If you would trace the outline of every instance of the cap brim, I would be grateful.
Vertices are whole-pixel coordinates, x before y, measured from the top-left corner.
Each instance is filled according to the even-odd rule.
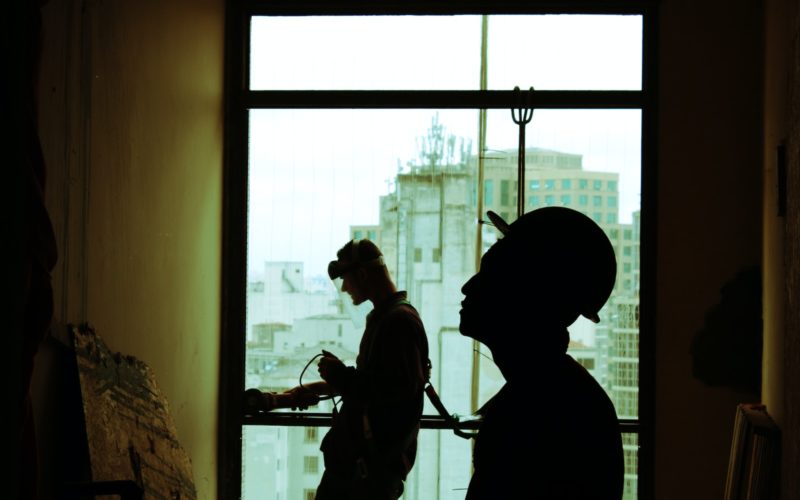
[[[328,266],[328,274],[330,279],[333,280],[341,277],[347,270],[349,266],[345,265],[338,261],[331,261]]]
[[[582,313],[583,316],[591,321],[596,324],[600,322],[600,319],[597,313]]]
[[[496,213],[491,210],[487,211],[487,215],[493,225],[500,231],[505,235],[510,231],[510,225],[505,221]]]

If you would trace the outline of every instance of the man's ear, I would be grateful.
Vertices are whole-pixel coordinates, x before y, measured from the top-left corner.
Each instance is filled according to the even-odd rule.
[[[354,273],[357,283],[362,286],[367,283],[369,277],[367,269],[363,267],[359,267],[354,270]]]

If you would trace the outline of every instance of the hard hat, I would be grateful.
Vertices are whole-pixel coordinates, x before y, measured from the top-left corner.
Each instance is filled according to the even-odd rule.
[[[559,300],[569,301],[568,306],[595,323],[599,323],[599,312],[610,296],[616,279],[616,260],[612,244],[602,229],[591,218],[574,209],[553,206],[540,208],[524,214],[510,224],[490,210],[487,214],[491,222],[503,235],[496,245],[503,256],[501,260],[519,276],[535,276],[537,282],[534,286],[554,289],[565,290]]]

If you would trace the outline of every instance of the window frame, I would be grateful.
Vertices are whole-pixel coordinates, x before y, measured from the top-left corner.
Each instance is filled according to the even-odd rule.
[[[639,322],[639,419],[621,420],[621,432],[637,434],[638,443],[638,499],[653,498],[654,425],[655,293],[657,178],[657,0],[512,1],[468,1],[445,0],[430,3],[416,0],[405,2],[268,0],[238,0],[226,3],[225,68],[225,118],[224,141],[221,324],[218,425],[218,499],[241,498],[242,435],[243,425],[330,426],[330,417],[323,414],[244,416],[241,404],[245,372],[245,347],[246,265],[249,110],[276,108],[316,109],[367,108],[388,109],[423,108],[510,109],[516,105],[516,95],[510,90],[464,91],[252,91],[248,89],[249,20],[253,16],[363,15],[544,14],[576,14],[641,15],[643,25],[642,50],[642,88],[634,91],[536,91],[533,100],[535,109],[640,109],[642,114],[641,155],[641,204]],[[442,418],[425,416],[421,424],[426,429],[448,429]]]

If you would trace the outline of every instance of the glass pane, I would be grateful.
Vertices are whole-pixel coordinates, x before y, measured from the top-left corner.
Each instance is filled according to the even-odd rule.
[[[638,457],[639,447],[637,434],[626,433],[622,435],[625,467],[624,481],[623,500],[636,500],[638,497]]]
[[[244,426],[243,431],[242,456],[242,500],[256,500],[313,499],[324,469],[319,447],[328,427],[284,427]],[[405,482],[403,500],[455,500],[464,498],[471,475],[471,441],[456,436],[450,431],[422,430],[419,436],[419,446],[414,467]]]
[[[395,283],[418,309],[428,334],[433,382],[451,413],[470,414],[472,341],[458,333],[461,286],[474,273],[477,209],[474,185],[478,110],[252,110],[249,165],[246,387],[277,391],[298,385],[301,372],[312,357],[325,348],[353,365],[370,303],[358,307],[327,278],[327,264],[350,238],[368,238],[378,243]],[[315,363],[304,373],[304,383],[319,379]]]
[[[319,447],[328,427],[288,427],[244,426],[242,445],[242,500],[254,500],[313,499],[324,469],[323,459]],[[463,439],[446,430],[422,430],[419,436],[419,447],[414,466],[405,483],[404,500],[460,500],[464,498],[471,476],[471,441]],[[627,433],[623,437],[625,468],[623,500],[633,500],[637,499],[638,475],[638,435]]]
[[[451,430],[422,430],[420,434],[418,452],[414,466],[406,481],[402,500],[461,500],[465,497],[472,471],[472,440],[466,440],[455,435]]]
[[[319,448],[327,428],[307,427],[286,427],[244,426],[242,444],[242,500],[283,500],[290,499],[311,500],[324,470],[323,458]]]
[[[478,89],[480,65],[481,21],[480,16],[365,16],[343,17],[253,17],[251,27],[251,75],[250,88],[254,90],[345,90],[349,89],[396,90],[423,89]]]
[[[253,17],[251,25],[251,45],[250,88],[254,90],[476,90],[480,88],[482,21],[480,16],[369,16],[311,17]],[[514,15],[510,16],[487,16],[487,50],[488,88],[503,90],[533,87],[539,90],[641,90],[642,16],[574,15]]]
[[[641,90],[642,16],[576,15],[539,15],[535,16],[490,16],[488,22],[488,89],[509,90],[517,86],[525,90],[531,86],[538,90]]]
[[[333,352],[350,364],[354,363],[369,304],[356,307],[326,276],[326,266],[349,238],[371,238],[381,247],[391,274],[400,289],[407,290],[425,323],[433,366],[432,381],[450,412],[466,416],[496,393],[505,382],[484,347],[480,353],[477,373],[472,371],[473,343],[458,332],[461,286],[474,272],[479,233],[483,252],[499,237],[496,228],[476,224],[479,192],[486,206],[512,221],[516,218],[518,130],[508,111],[488,111],[486,147],[483,152],[484,184],[478,189],[477,110],[253,110],[250,117],[246,386],[277,392],[296,385],[305,366],[322,348]],[[637,110],[538,110],[526,130],[525,211],[549,204],[567,205],[587,213],[606,231],[616,250],[618,262],[617,287],[600,315],[600,325],[581,320],[570,327],[572,340],[569,351],[607,389],[621,418],[636,418],[638,398],[638,321],[640,146],[641,113]],[[422,495],[418,498],[446,498],[463,485],[460,461],[469,469],[470,452],[434,439],[421,445],[421,456],[438,456],[436,463],[417,468],[420,492],[437,485],[439,497]],[[304,383],[318,379],[314,363],[303,376]],[[276,448],[277,457],[285,457],[286,450]]]

